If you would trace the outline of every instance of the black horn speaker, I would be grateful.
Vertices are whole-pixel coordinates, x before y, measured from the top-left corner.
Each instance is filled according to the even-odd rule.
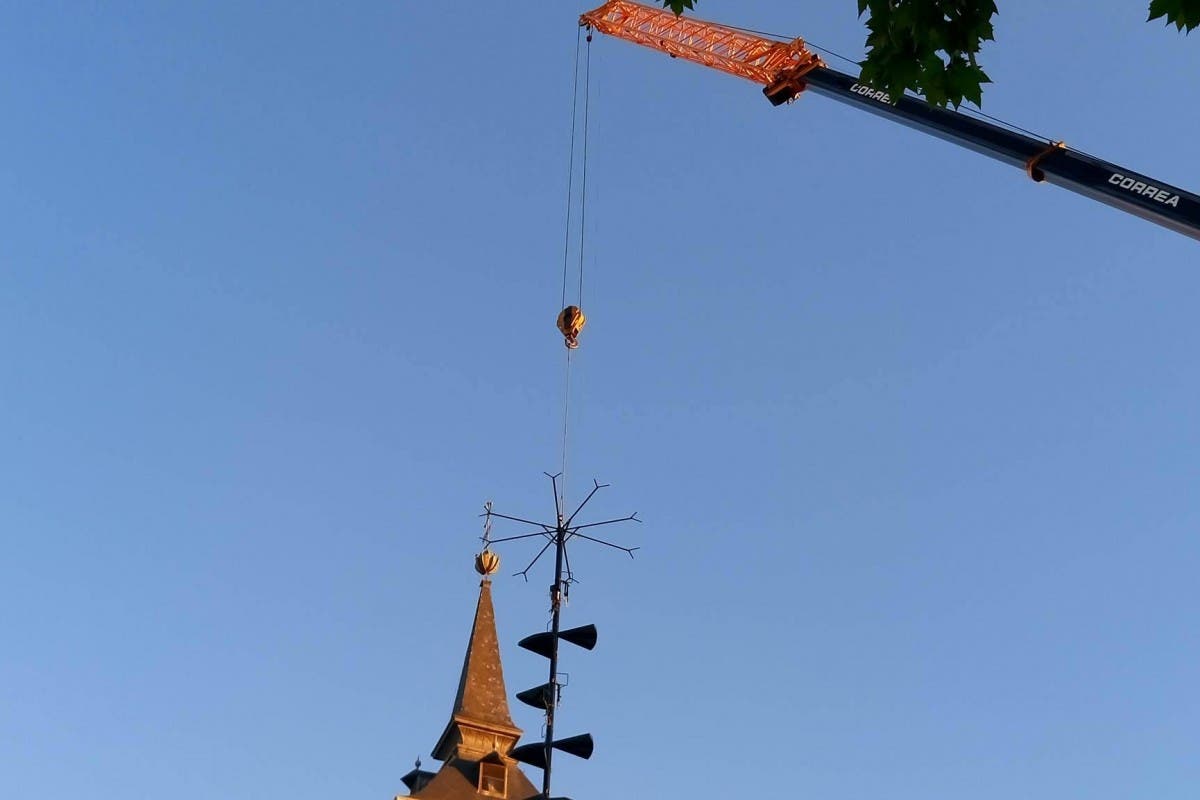
[[[552,745],[554,749],[559,750],[586,760],[590,758],[594,750],[594,744],[592,736],[587,733],[554,741]]]
[[[545,749],[543,743],[529,743],[531,744],[522,745],[511,750],[509,755],[517,761],[542,769],[546,768]]]
[[[553,634],[549,631],[528,636],[518,642],[518,646],[531,651],[546,658],[550,658],[553,647]]]
[[[516,695],[517,699],[526,704],[536,708],[546,710],[549,706],[550,693],[552,690],[551,684],[547,683],[536,687],[519,692]]]
[[[584,626],[579,627],[560,632],[560,638],[584,649],[590,651],[596,646],[598,634],[595,625],[589,624]]]
[[[592,650],[595,646],[597,641],[597,630],[595,625],[590,624],[558,632],[559,638],[588,650]],[[544,657],[550,658],[553,650],[554,636],[553,632],[543,632],[526,637],[517,644],[521,647]]]
[[[590,734],[586,733],[564,739],[556,740],[551,744],[553,748],[586,760],[590,758],[594,750],[594,741]],[[531,743],[517,747],[510,751],[510,756],[518,761],[542,769],[546,768],[545,749],[544,743]]]

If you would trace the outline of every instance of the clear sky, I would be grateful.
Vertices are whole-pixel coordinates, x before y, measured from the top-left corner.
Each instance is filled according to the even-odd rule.
[[[552,324],[559,309],[575,19],[587,3],[303,2],[10,4],[0,39],[0,338],[0,795],[33,798],[391,798],[419,753],[425,761],[449,713],[477,590],[471,564],[484,500],[509,514],[551,518],[547,471],[558,469],[563,346]],[[577,499],[593,476],[612,483],[593,518],[639,512],[646,524],[612,532],[640,557],[580,547],[567,623],[600,626],[595,653],[569,652],[560,730],[597,736],[592,762],[562,761],[555,788],[575,798],[818,797],[827,800],[1195,799],[1199,778],[1200,375],[1200,251],[1196,242],[1060,189],[1032,184],[1020,171],[816,96],[773,110],[754,85],[608,39],[593,43],[585,335],[575,363],[570,494]],[[1145,2],[1001,2],[984,110],[1167,182],[1200,189],[1200,42],[1144,22]],[[700,0],[701,16],[792,35],[857,58],[865,35],[852,1]],[[544,662],[514,644],[545,625],[548,572],[510,579],[533,552],[509,546],[494,592],[511,693],[543,681]],[[537,736],[536,712],[514,704],[518,723]]]

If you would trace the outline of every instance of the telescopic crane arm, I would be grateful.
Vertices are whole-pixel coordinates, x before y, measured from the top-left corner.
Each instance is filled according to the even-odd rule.
[[[975,117],[931,105],[918,98],[907,95],[894,102],[890,96],[858,82],[857,78],[831,69],[799,39],[779,41],[721,25],[678,16],[669,11],[623,0],[612,0],[580,17],[580,25],[762,84],[764,94],[774,106],[786,103],[809,90],[933,135],[1025,170],[1034,181],[1052,183],[1200,240],[1200,196],[1122,167],[1067,148],[1062,142],[1049,142],[1018,133]]]

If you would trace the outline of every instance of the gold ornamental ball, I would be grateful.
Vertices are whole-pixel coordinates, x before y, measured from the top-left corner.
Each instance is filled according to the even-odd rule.
[[[475,556],[475,570],[481,575],[485,576],[493,574],[499,569],[500,563],[500,559],[497,554],[489,550],[485,550]]]

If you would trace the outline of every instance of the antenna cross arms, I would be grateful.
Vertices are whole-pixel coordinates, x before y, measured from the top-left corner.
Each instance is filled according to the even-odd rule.
[[[676,15],[669,10],[649,7],[626,0],[610,0],[602,6],[581,16],[580,25],[678,57],[768,86],[786,80],[795,84],[803,74],[825,64],[798,38],[790,42],[777,41],[716,24]]]

